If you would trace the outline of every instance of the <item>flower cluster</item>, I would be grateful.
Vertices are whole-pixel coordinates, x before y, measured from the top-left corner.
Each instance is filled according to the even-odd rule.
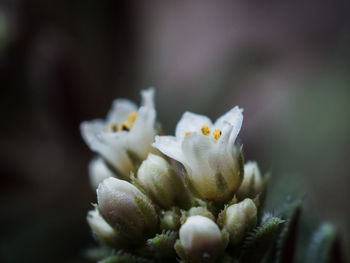
[[[243,121],[243,110],[236,106],[213,122],[208,117],[186,111],[176,126],[175,136],[160,135],[157,126],[153,89],[141,91],[142,101],[139,108],[131,101],[124,99],[115,100],[105,120],[86,121],[81,124],[81,134],[86,143],[97,155],[88,166],[91,185],[97,191],[97,203],[92,211],[88,212],[87,220],[94,235],[106,252],[107,262],[122,262],[120,258],[128,258],[131,263],[138,260],[162,262],[167,261],[172,262],[179,258],[186,262],[213,262],[234,260],[240,256],[236,253],[227,253],[242,246],[259,221],[267,177],[263,178],[256,162],[248,162],[244,164],[242,147],[235,142]],[[111,251],[123,251],[116,254]]]

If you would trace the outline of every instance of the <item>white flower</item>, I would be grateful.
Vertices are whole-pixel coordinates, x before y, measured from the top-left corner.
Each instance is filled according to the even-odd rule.
[[[127,99],[117,99],[113,102],[112,107],[105,120],[99,119],[82,122],[80,126],[81,133],[83,138],[91,150],[101,155],[110,165],[114,167],[119,174],[125,178],[129,177],[130,171],[134,172],[135,168],[134,160],[141,161],[146,158],[149,152],[153,151],[151,145],[156,134],[155,124],[156,120],[156,112],[154,106],[154,89],[149,89],[141,91],[142,100],[140,109],[135,104]]]
[[[181,245],[184,251],[189,262],[214,262],[216,257],[221,254],[225,247],[223,246],[225,245],[223,241],[221,232],[218,226],[210,219],[206,217],[197,215],[199,216],[190,216],[186,221],[181,227],[179,231],[179,236]]]
[[[255,162],[249,161],[251,162],[247,162],[244,166],[244,177],[242,183],[237,192],[237,197],[241,200],[245,198],[254,198],[257,194],[261,193],[263,186],[263,182],[261,173],[257,163]]]
[[[236,106],[216,120],[214,125],[208,117],[188,112],[184,113],[176,128],[175,136],[156,136],[153,146],[161,151],[161,152],[183,164],[187,173],[186,180],[190,188],[199,197],[203,199],[224,202],[232,198],[240,184],[243,176],[242,169],[242,156],[235,146],[235,141],[241,127],[243,119],[242,109]]]
[[[99,210],[107,222],[122,235],[134,243],[142,242],[146,238],[152,236],[155,232],[158,226],[158,217],[155,209],[146,195],[144,194],[132,184],[124,180],[121,180],[111,177],[104,180],[99,186],[97,190],[97,198]]]
[[[230,206],[224,210],[224,225],[229,233],[230,237],[230,244],[234,246],[241,242],[246,233],[252,229],[256,225],[257,219],[257,208],[254,202],[251,199],[247,198],[242,201],[236,204]]]
[[[90,183],[93,189],[96,190],[96,189],[101,182],[105,179],[109,177],[113,177],[114,173],[109,169],[101,157],[96,157],[90,161],[88,168]]]
[[[111,246],[115,246],[121,243],[122,241],[121,237],[103,218],[100,214],[96,206],[95,209],[88,212],[87,219],[87,221],[92,231],[95,236],[100,242]]]
[[[152,199],[163,208],[169,208],[172,206],[178,205],[182,207],[187,207],[190,201],[186,189],[180,176],[175,173],[167,161],[163,158],[159,156],[150,153],[147,159],[143,161],[137,172],[137,178],[141,185],[147,192]]]

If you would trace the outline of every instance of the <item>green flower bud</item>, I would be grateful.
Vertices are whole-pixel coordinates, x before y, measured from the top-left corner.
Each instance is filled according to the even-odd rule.
[[[125,237],[135,244],[141,242],[155,234],[158,226],[158,218],[155,209],[146,195],[145,195],[133,185],[126,181],[110,177],[104,180],[99,186],[97,190],[97,197],[99,210],[108,223]]]
[[[164,211],[162,211],[160,218],[160,225],[161,229],[172,230],[178,230],[180,226],[180,212],[176,210],[179,210],[180,209],[173,208],[172,210]]]
[[[173,170],[167,161],[163,158],[157,155],[149,154],[147,159],[143,161],[138,171],[137,177],[139,182],[153,200],[163,208],[167,208],[178,205],[181,207],[186,206],[189,202],[189,198],[184,185],[181,179]]]
[[[257,209],[255,204],[252,199],[247,198],[240,202],[232,205],[226,208],[223,212],[224,213],[223,218],[223,224],[226,229],[229,233],[230,237],[230,245],[234,246],[240,243],[248,231],[249,231],[256,225],[257,221]]]
[[[223,252],[225,248],[221,231],[214,221],[208,218],[203,216],[190,216],[186,221],[181,227],[179,233],[179,237],[180,239],[175,246],[176,250],[180,257],[189,262],[216,262],[216,260]]]
[[[214,216],[206,207],[199,206],[197,207],[193,207],[187,211],[183,211],[182,214],[182,219],[181,217],[182,222],[184,222],[186,221],[188,217],[195,216],[199,215],[202,216],[206,217],[214,221],[215,221],[215,217]]]
[[[256,162],[247,162],[244,166],[244,177],[241,185],[238,190],[236,194],[238,198],[238,199],[242,200],[245,198],[255,198],[256,195],[261,193],[263,185],[263,181],[262,178],[258,165]]]
[[[96,238],[100,243],[105,244],[112,247],[116,247],[123,243],[123,238],[117,232],[117,231],[112,228],[103,218],[100,214],[97,208],[95,206],[95,209],[88,212],[87,219],[87,221],[93,233]]]

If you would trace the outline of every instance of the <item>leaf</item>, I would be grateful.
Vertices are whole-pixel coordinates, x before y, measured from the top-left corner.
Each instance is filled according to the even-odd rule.
[[[272,250],[271,251],[268,262],[275,263],[292,263],[294,259],[294,255],[296,243],[297,231],[298,224],[300,216],[301,208],[301,201],[297,200],[287,206],[283,211],[281,216],[285,223],[281,225],[279,230],[278,235]]]
[[[240,257],[240,262],[244,263],[248,263],[252,262],[253,263],[258,262],[263,259],[263,258],[273,244],[274,240],[280,224],[284,221],[279,218],[269,215],[262,223],[248,234],[243,242],[242,251]]]
[[[132,254],[121,251],[119,251],[114,254],[98,262],[101,263],[148,263],[153,262],[153,261],[133,255]]]
[[[329,223],[325,222],[319,226],[317,230],[312,234],[310,242],[308,249],[307,260],[306,262],[311,263],[318,263],[345,262],[341,255],[340,251],[339,240],[337,237],[336,231],[333,225]]]
[[[153,238],[147,240],[147,245],[150,250],[155,253],[155,256],[160,258],[175,257],[176,253],[174,249],[174,245],[177,239],[177,232],[173,231],[164,231],[160,234],[158,234]]]

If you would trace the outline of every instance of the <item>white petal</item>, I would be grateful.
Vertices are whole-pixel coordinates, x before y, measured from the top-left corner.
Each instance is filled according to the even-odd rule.
[[[209,160],[210,158],[210,165],[213,170],[218,171],[219,171],[224,174],[229,173],[232,168],[233,160],[232,155],[233,149],[231,149],[231,145],[229,145],[229,142],[230,136],[232,132],[233,126],[227,122],[226,121],[222,128],[222,133],[219,139],[211,150]]]
[[[103,131],[104,126],[105,128],[105,124],[104,120],[98,119],[90,121],[85,121],[80,124],[80,130],[82,137],[88,146],[91,148],[91,144],[92,140],[96,137],[96,135]]]
[[[173,159],[185,165],[185,159],[182,152],[181,144],[181,140],[179,140],[174,136],[155,136],[155,142],[151,145],[156,148],[164,154]]]
[[[149,107],[150,108],[154,108],[154,96],[155,92],[154,88],[147,88],[149,89],[142,90],[141,93],[141,106]]]
[[[129,113],[137,111],[137,107],[136,104],[131,101],[127,99],[117,99],[113,101],[111,108],[107,115],[107,124],[111,122],[118,124],[122,123],[123,122],[127,119],[127,116]]]
[[[210,119],[206,116],[197,114],[190,112],[185,112],[182,116],[176,127],[175,135],[178,139],[184,137],[185,133],[188,132],[199,132],[201,131],[201,127],[204,125],[212,126],[212,123]]]
[[[95,189],[96,189],[101,182],[105,179],[109,177],[113,177],[114,176],[113,172],[109,169],[101,157],[95,157],[94,159],[90,161],[88,168],[89,173],[90,183],[94,190]]]
[[[102,133],[97,135],[91,143],[91,149],[97,153],[101,155],[112,165],[126,177],[128,177],[130,173],[134,168],[126,152],[125,148],[125,144],[127,133],[122,131],[115,133]]]
[[[211,168],[209,164],[209,156],[211,149],[215,144],[211,137],[207,136],[194,132],[184,137],[182,144],[182,151],[188,167],[190,168],[190,171],[187,171],[194,183],[196,188],[203,196],[208,197],[212,197],[212,195],[215,195],[216,191],[215,176],[214,178],[215,172]],[[187,170],[189,169],[185,166]]]
[[[129,132],[128,136],[127,147],[134,152],[139,155],[142,159],[146,159],[149,152],[152,151],[152,143],[154,142],[154,138],[156,134],[155,126],[156,116],[156,112],[154,108],[144,107],[144,106],[139,109],[136,120],[132,128]]]

